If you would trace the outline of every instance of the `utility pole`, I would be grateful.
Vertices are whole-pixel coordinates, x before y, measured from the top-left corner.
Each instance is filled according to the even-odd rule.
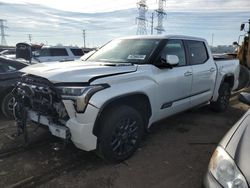
[[[32,40],[32,34],[28,34],[28,38],[31,44]]]
[[[165,30],[163,26],[163,21],[165,16],[167,15],[164,9],[166,2],[166,0],[158,0],[158,9],[154,11],[157,13],[158,20],[158,24],[156,28],[155,29],[157,30],[157,34],[162,34],[163,30],[164,32]]]
[[[211,45],[213,48],[214,37],[214,33],[212,33],[212,38]]]
[[[1,35],[1,45],[7,45],[7,43],[5,37],[9,35],[6,35],[5,33],[5,29],[9,27],[6,27],[6,25],[5,27],[4,22],[6,22],[6,20],[0,19],[0,23]]]
[[[151,35],[153,35],[154,25],[154,12],[152,12],[151,19]]]
[[[137,35],[146,35],[147,33],[146,22],[147,24],[146,13],[148,9],[148,7],[146,3],[146,0],[141,0],[137,3],[138,11],[138,17],[136,17],[137,25]]]
[[[87,31],[83,30],[83,34],[84,44],[84,48],[86,48],[86,32]]]

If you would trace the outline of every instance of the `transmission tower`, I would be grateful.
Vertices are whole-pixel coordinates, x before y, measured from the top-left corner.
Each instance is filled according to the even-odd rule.
[[[6,20],[0,19],[0,23],[1,33],[1,45],[7,45],[7,43],[5,37],[9,35],[7,35],[5,33],[5,29],[7,28],[4,24],[5,21],[6,23]]]
[[[146,4],[146,0],[140,0],[137,4],[138,10],[138,14],[139,14],[137,18],[136,17],[137,23],[137,35],[146,35],[147,33],[146,22],[147,24],[146,13],[148,9],[148,6]]]
[[[166,0],[158,0],[158,8],[159,9],[155,10],[157,14],[158,21],[158,25],[155,28],[156,31],[157,29],[157,34],[162,34],[163,30],[164,32],[165,30],[163,26],[163,21],[165,16],[167,15],[164,9],[164,8],[166,5]]]

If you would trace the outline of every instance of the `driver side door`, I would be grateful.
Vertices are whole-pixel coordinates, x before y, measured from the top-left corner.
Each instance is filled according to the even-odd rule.
[[[183,41],[178,39],[169,39],[165,45],[160,54],[160,58],[157,58],[158,60],[167,56],[165,55],[176,55],[179,59],[178,65],[172,68],[168,68],[164,67],[162,68],[156,67],[154,71],[155,73],[156,82],[158,83],[157,94],[156,94],[158,102],[158,107],[159,111],[157,119],[161,119],[190,108],[191,104],[190,98],[192,82],[192,67],[188,63],[185,50]]]

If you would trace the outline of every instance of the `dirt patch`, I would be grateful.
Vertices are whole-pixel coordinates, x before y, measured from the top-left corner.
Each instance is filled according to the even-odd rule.
[[[5,187],[11,185],[18,187],[73,187],[99,188],[112,187],[118,188],[137,187],[184,187],[201,188],[203,176],[207,169],[208,162],[214,149],[223,136],[246,111],[248,107],[239,103],[234,101],[228,111],[224,113],[213,113],[207,106],[182,113],[157,123],[150,129],[150,133],[146,136],[137,152],[131,158],[124,162],[116,165],[107,164],[97,157],[94,152],[85,152],[77,149],[71,144],[65,145],[61,140],[51,136],[47,131],[42,129],[32,132],[33,127],[30,128],[31,145],[28,147],[23,147],[23,137],[12,137],[16,130],[15,126],[13,121],[7,121],[0,117],[0,187]]]

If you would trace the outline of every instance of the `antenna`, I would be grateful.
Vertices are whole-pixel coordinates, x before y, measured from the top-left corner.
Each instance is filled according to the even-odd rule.
[[[1,35],[1,45],[7,45],[7,43],[5,37],[9,35],[7,35],[5,33],[5,29],[8,28],[8,27],[4,25],[4,22],[6,22],[6,20],[0,19],[0,23]]]
[[[146,35],[147,33],[146,22],[147,24],[146,13],[148,9],[148,6],[146,4],[146,0],[140,0],[137,4],[138,10],[138,14],[139,14],[137,18],[136,17],[137,25],[137,35]]]
[[[164,8],[166,5],[166,0],[158,0],[158,9],[154,11],[157,13],[158,23],[158,24],[155,28],[156,31],[157,29],[157,34],[162,34],[163,30],[164,32],[165,30],[163,26],[163,21],[165,16],[167,15],[164,9]]]

